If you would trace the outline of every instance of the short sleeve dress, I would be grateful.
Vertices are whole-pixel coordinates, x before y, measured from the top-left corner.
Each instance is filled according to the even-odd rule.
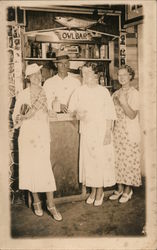
[[[88,87],[87,85],[83,85],[77,89],[72,96],[69,105],[69,109],[72,111],[77,110],[82,110],[86,111],[86,118],[80,121],[80,136],[81,134],[80,143],[80,147],[79,170],[79,180],[83,185],[91,187],[107,187],[115,185],[116,181],[115,178],[114,163],[114,159],[113,144],[105,145],[103,143],[105,135],[106,129],[106,120],[112,120],[116,119],[116,115],[114,105],[112,99],[108,90],[104,87],[97,85],[94,87]]]
[[[50,135],[49,126],[48,113],[42,110],[38,110],[31,119],[24,120],[20,128],[19,136],[18,140],[19,150],[19,189],[28,190],[32,192],[48,192],[56,190],[56,185],[54,177],[52,170],[50,159]],[[26,104],[31,106],[31,97],[30,88],[26,88],[19,93],[17,100],[15,104],[15,108],[13,114],[13,120],[14,122],[16,117],[20,112],[22,104]]]
[[[115,153],[115,159],[116,181],[117,183],[122,184],[133,186],[141,186],[141,179],[140,156],[140,132],[139,119],[138,114],[133,120],[126,116],[121,106],[117,103],[115,98],[121,89],[113,93],[113,99],[115,106],[117,116],[117,120],[115,121],[113,133],[113,137]],[[129,106],[134,110],[139,110],[139,92],[132,86],[127,93],[127,97]]]

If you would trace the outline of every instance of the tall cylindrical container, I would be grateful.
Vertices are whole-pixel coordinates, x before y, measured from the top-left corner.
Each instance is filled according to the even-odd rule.
[[[99,59],[100,57],[99,47],[96,43],[95,45],[94,52],[94,57],[95,59]]]
[[[85,58],[89,58],[89,46],[90,45],[86,44],[85,51]]]
[[[105,45],[101,45],[100,50],[100,57],[101,59],[105,59],[106,57],[106,50]]]
[[[42,58],[46,58],[47,48],[47,44],[46,43],[42,43]]]

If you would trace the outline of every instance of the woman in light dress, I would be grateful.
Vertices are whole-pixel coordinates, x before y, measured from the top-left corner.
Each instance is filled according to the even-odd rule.
[[[42,68],[35,63],[27,66],[26,71],[26,76],[29,77],[30,82],[30,86],[23,90],[19,93],[16,101],[13,115],[13,119],[15,127],[16,128],[20,127],[18,142],[19,146],[19,189],[32,191],[34,212],[38,216],[43,216],[43,211],[39,197],[38,193],[42,192],[46,192],[47,202],[47,209],[54,219],[58,221],[62,220],[62,216],[56,208],[54,204],[53,193],[56,189],[56,185],[54,177],[52,170],[50,159],[50,138],[49,125],[47,103],[45,92],[41,86],[41,74],[40,69]]]
[[[69,110],[74,112],[80,121],[80,149],[79,172],[79,181],[84,185],[91,188],[91,192],[86,202],[88,204],[94,204],[96,207],[102,204],[104,196],[103,187],[107,187],[115,185],[114,158],[111,132],[112,126],[112,122],[116,117],[114,106],[112,99],[108,90],[104,87],[98,84],[98,76],[96,73],[97,68],[92,65],[88,64],[82,68],[83,81],[83,85],[77,89],[73,94],[70,101],[69,106]]]
[[[115,160],[116,180],[118,188],[109,198],[113,200],[119,199],[119,203],[124,203],[131,199],[133,193],[132,186],[136,186],[137,187],[141,185],[141,180],[140,157],[140,139],[139,114],[139,92],[135,88],[130,85],[130,81],[134,79],[135,72],[130,66],[126,65],[118,70],[118,77],[120,84],[123,86],[113,94],[113,100],[115,105],[117,116],[117,120],[115,121],[113,133],[115,153]]]

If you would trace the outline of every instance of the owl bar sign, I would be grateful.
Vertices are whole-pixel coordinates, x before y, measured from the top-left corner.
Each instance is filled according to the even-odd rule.
[[[60,40],[69,41],[85,41],[90,40],[95,36],[94,32],[92,35],[92,32],[83,31],[79,30],[57,30],[56,33],[57,35]]]

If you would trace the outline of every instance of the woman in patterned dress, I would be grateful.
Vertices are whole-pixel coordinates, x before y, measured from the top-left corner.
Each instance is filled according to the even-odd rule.
[[[98,76],[96,73],[96,69],[93,65],[88,64],[82,68],[83,81],[83,85],[76,89],[72,96],[70,100],[69,106],[69,110],[76,112],[77,117],[80,121],[80,149],[79,172],[79,181],[84,185],[91,188],[91,192],[86,202],[88,204],[94,204],[94,206],[98,206],[102,205],[104,196],[103,187],[107,187],[115,185],[114,154],[111,132],[112,125],[112,121],[116,119],[116,115],[114,105],[111,97],[109,91],[105,87],[98,84]]]
[[[140,138],[139,115],[139,92],[134,87],[130,86],[130,83],[134,78],[135,73],[131,67],[126,65],[118,70],[118,77],[120,84],[123,86],[113,94],[113,100],[115,105],[117,116],[117,120],[115,121],[113,133],[114,137],[115,159],[116,180],[118,188],[108,199],[113,200],[119,199],[119,203],[124,203],[131,199],[133,193],[132,186],[136,186],[137,187],[141,185],[141,180],[140,157]]]
[[[42,68],[35,63],[27,66],[26,71],[26,76],[29,77],[30,82],[30,86],[23,90],[18,94],[13,115],[13,119],[15,127],[16,128],[20,127],[20,131],[18,140],[19,148],[19,189],[32,191],[34,212],[38,216],[42,216],[43,212],[40,200],[38,194],[40,192],[46,192],[47,202],[47,208],[48,210],[55,220],[59,221],[62,220],[62,216],[57,210],[54,204],[53,197],[53,193],[56,189],[56,185],[54,177],[52,170],[50,159],[50,136],[48,114],[46,94],[41,86],[41,74],[40,69]]]

